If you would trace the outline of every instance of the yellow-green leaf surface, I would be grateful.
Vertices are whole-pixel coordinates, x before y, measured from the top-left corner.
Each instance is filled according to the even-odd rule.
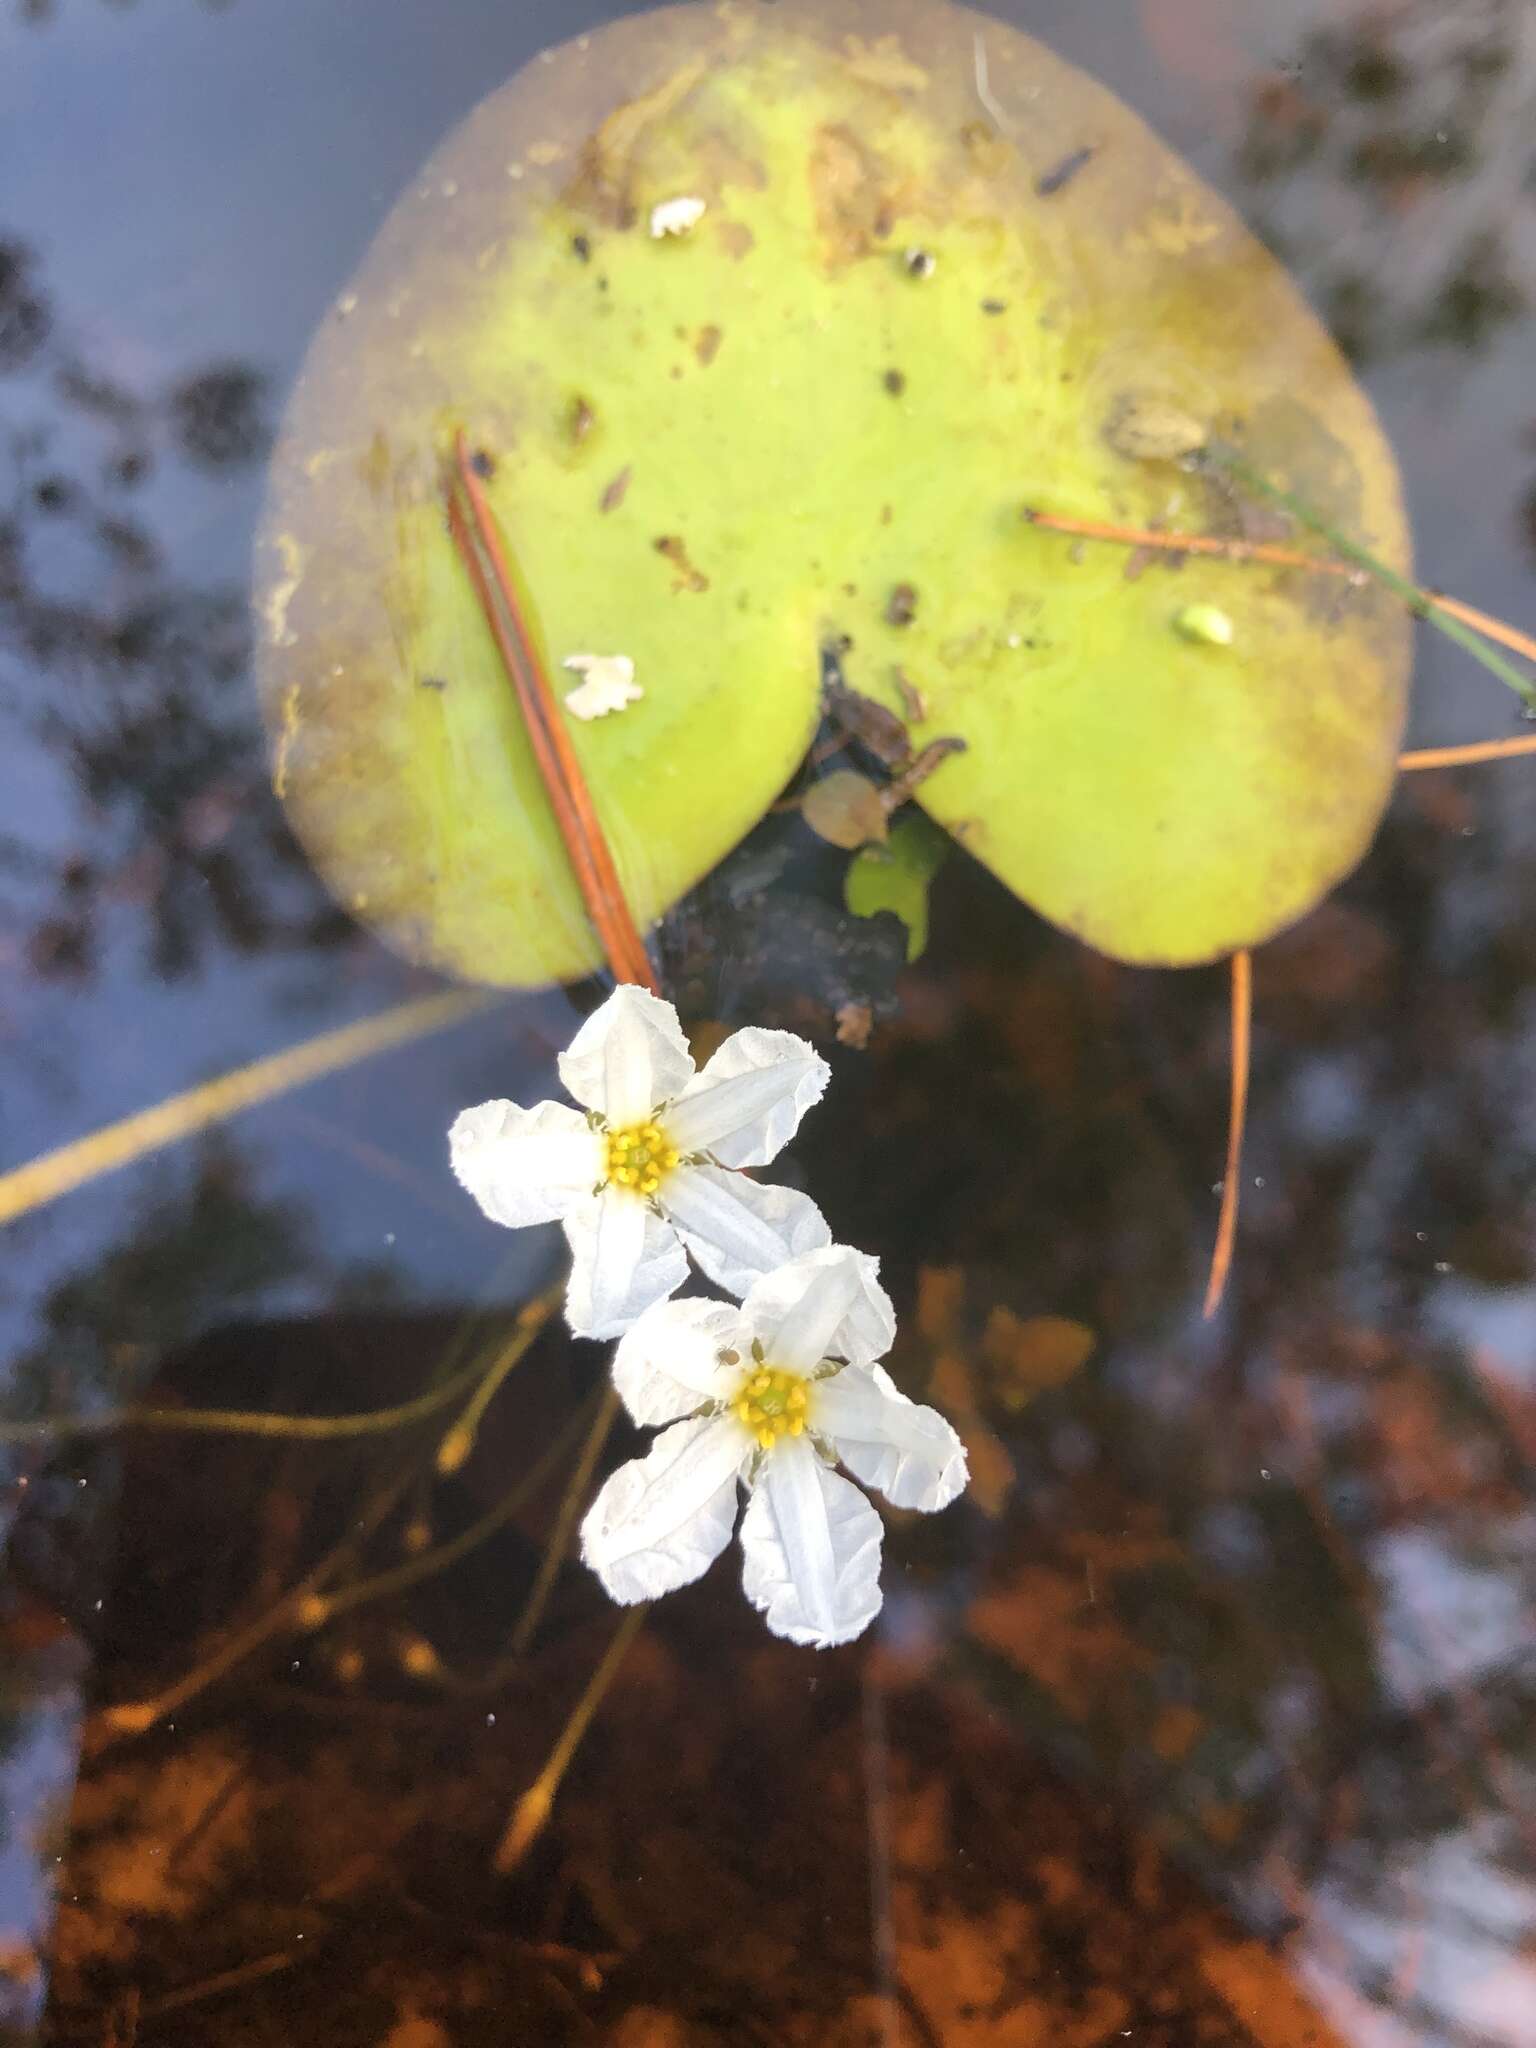
[[[418,175],[314,344],[278,450],[260,555],[261,681],[275,742],[275,779],[313,856],[342,900],[405,952],[490,983],[567,979],[599,961],[488,636],[441,519],[441,462],[459,425],[495,463],[486,488],[524,577],[554,669],[568,653],[628,654],[645,696],[614,716],[571,728],[639,921],[646,924],[715,863],[771,803],[814,728],[820,643],[847,635],[847,681],[899,710],[921,693],[916,743],[953,732],[969,743],[921,785],[917,800],[1030,905],[1107,952],[1138,962],[1193,963],[1260,940],[1315,903],[1363,852],[1390,787],[1406,682],[1407,620],[1377,591],[1292,572],[1192,559],[1177,571],[1024,525],[1020,506],[1125,522],[1232,532],[1241,514],[1230,493],[1178,466],[1188,434],[1216,433],[1399,567],[1408,554],[1394,468],[1365,398],[1284,274],[1221,203],[1112,96],[1023,35],[937,0],[768,6],[742,2],[633,16],[550,53],[477,108]],[[688,196],[706,208],[685,234],[653,237],[652,208]],[[1188,620],[1220,616],[1231,640],[1190,633]]]

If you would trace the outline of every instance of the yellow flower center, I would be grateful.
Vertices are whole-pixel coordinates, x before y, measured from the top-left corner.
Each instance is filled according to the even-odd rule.
[[[657,1192],[665,1175],[679,1163],[680,1154],[659,1124],[648,1121],[607,1134],[606,1179],[620,1187],[631,1189],[644,1198]]]
[[[743,1382],[731,1406],[736,1418],[753,1434],[762,1450],[770,1450],[783,1436],[798,1437],[805,1431],[809,1401],[809,1388],[802,1375],[769,1366],[758,1366]]]

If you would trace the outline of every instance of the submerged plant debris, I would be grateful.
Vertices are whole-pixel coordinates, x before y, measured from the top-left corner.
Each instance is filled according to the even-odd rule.
[[[641,927],[697,882],[767,809],[811,739],[821,645],[844,637],[847,681],[897,712],[924,703],[915,738],[967,741],[913,795],[1026,902],[1102,949],[1135,962],[1197,962],[1261,940],[1315,903],[1360,857],[1390,788],[1404,700],[1408,619],[1387,596],[1286,570],[1190,560],[1170,586],[1018,522],[1019,505],[1226,533],[1243,509],[1128,418],[1193,421],[1399,566],[1407,555],[1395,470],[1363,395],[1282,271],[1225,207],[1112,95],[1023,35],[939,0],[763,7],[726,3],[636,15],[560,48],[492,95],[423,167],[314,345],[277,454],[261,555],[265,625],[259,659],[281,796],[340,901],[406,953],[475,979],[527,985],[572,977],[597,964],[488,635],[441,527],[441,461],[454,428],[469,433],[545,647],[623,647],[647,679],[645,700],[576,732],[579,752]],[[1173,614],[1231,620],[1230,647],[1169,630]]]

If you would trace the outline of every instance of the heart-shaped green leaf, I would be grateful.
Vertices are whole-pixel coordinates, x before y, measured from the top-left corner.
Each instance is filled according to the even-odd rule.
[[[1360,857],[1390,788],[1404,696],[1408,621],[1380,592],[1295,571],[1194,559],[1175,569],[1027,526],[1021,506],[1142,525],[1239,531],[1234,495],[1178,465],[1190,442],[1216,432],[1396,565],[1407,557],[1395,472],[1364,396],[1283,273],[1221,203],[1114,98],[1024,36],[938,0],[766,7],[729,1],[629,18],[548,55],[475,110],[404,195],[313,349],[278,453],[262,550],[262,683],[276,744],[276,781],[315,860],[343,900],[403,950],[479,980],[527,985],[577,975],[599,961],[490,640],[441,519],[441,461],[458,426],[489,459],[488,493],[520,566],[553,665],[578,652],[629,656],[644,697],[572,732],[638,921],[648,922],[713,865],[768,807],[816,720],[819,645],[838,639],[849,683],[898,710],[920,696],[919,742],[954,733],[969,743],[919,787],[918,800],[1028,903],[1106,951],[1138,962],[1193,963],[1260,940],[1307,909]]]

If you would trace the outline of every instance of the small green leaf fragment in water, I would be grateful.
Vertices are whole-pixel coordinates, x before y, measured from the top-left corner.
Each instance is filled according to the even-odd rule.
[[[1193,603],[1184,607],[1174,618],[1175,629],[1184,637],[1193,642],[1222,647],[1233,645],[1234,627],[1231,617],[1218,607],[1207,603]]]
[[[856,915],[870,918],[881,911],[893,911],[908,928],[908,962],[918,959],[927,945],[929,918],[928,894],[931,881],[949,850],[947,836],[924,817],[913,814],[904,818],[891,832],[884,847],[865,847],[850,864],[845,880],[845,906]]]

